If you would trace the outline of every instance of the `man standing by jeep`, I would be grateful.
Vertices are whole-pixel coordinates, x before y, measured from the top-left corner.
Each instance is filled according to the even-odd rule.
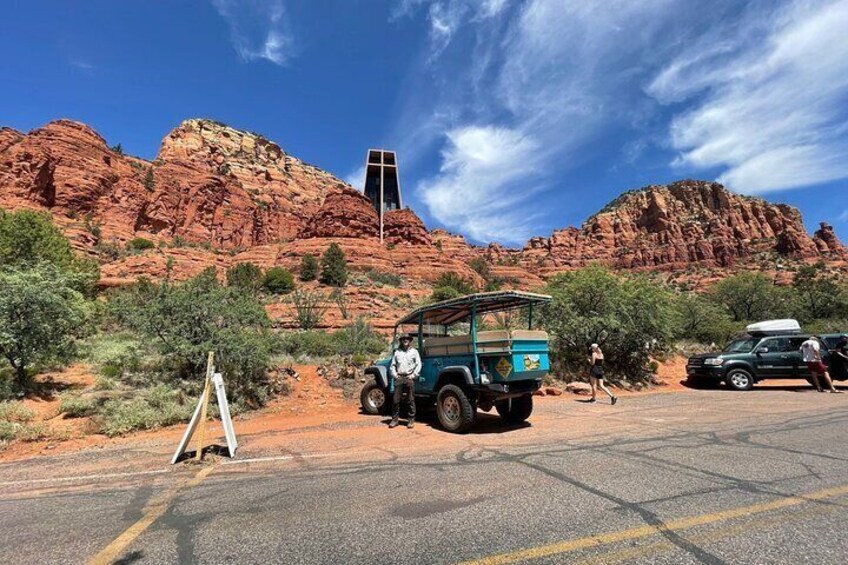
[[[400,410],[404,390],[407,394],[408,410],[408,419],[407,428],[413,428],[416,409],[415,405],[414,390],[415,381],[419,376],[422,366],[419,354],[416,349],[411,347],[412,337],[404,334],[400,339],[399,347],[394,354],[390,366],[390,374],[394,381],[393,414],[389,427],[394,429],[398,424]]]
[[[819,374],[823,377],[824,381],[831,393],[836,393],[841,392],[834,388],[833,384],[826,367],[822,360],[820,340],[818,336],[810,336],[807,340],[803,342],[800,348],[803,357],[803,361],[807,364],[808,369],[811,373],[814,385],[819,392],[824,392],[819,380]]]

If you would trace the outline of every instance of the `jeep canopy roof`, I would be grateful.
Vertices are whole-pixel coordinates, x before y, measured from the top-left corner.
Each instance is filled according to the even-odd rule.
[[[470,317],[474,306],[478,314],[516,309],[550,302],[553,298],[548,295],[517,291],[497,291],[472,294],[420,307],[399,320],[396,325],[411,324],[417,324],[419,320],[419,315],[423,315],[422,322],[426,324],[437,324],[448,325]]]

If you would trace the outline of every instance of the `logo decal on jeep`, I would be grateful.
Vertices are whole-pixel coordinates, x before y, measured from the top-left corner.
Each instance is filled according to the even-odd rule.
[[[511,373],[513,368],[511,364],[507,358],[502,357],[498,362],[495,367],[497,371],[503,379],[507,379]]]

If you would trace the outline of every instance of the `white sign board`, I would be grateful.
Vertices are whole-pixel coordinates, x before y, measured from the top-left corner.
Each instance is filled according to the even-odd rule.
[[[232,459],[235,455],[238,445],[234,430],[227,399],[222,375],[219,373],[215,373],[212,378],[212,382],[215,388],[219,409],[221,419],[225,433],[229,454]]]
[[[183,435],[178,447],[172,458],[171,463],[175,464],[183,454],[187,448],[200,420],[200,416],[205,400],[205,393],[202,394],[187,428]]]
[[[229,409],[222,375],[219,373],[214,373],[211,380],[214,387],[217,398],[221,420],[224,428],[227,444],[229,456],[234,458],[238,446]],[[187,428],[172,458],[171,463],[175,464],[185,452],[197,428],[201,423],[201,416],[203,406],[209,401],[203,392]]]

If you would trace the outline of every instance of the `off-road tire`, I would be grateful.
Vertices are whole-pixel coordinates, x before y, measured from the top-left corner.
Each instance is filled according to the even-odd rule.
[[[753,387],[754,383],[753,375],[748,370],[736,368],[729,371],[726,377],[726,383],[729,388],[733,390],[744,391],[749,390]]]
[[[377,383],[374,378],[365,384],[362,389],[360,395],[360,400],[363,412],[370,415],[384,415],[390,412],[392,401],[387,391]],[[382,396],[382,403],[379,401]]]
[[[476,411],[474,406],[464,391],[456,385],[448,384],[441,388],[438,393],[436,403],[437,415],[442,428],[453,433],[466,433],[473,424]]]
[[[511,405],[509,400],[498,402],[495,406],[498,413],[505,421],[512,423],[520,423],[526,421],[531,415],[533,408],[533,404],[532,395],[525,395],[523,396],[511,399]]]

